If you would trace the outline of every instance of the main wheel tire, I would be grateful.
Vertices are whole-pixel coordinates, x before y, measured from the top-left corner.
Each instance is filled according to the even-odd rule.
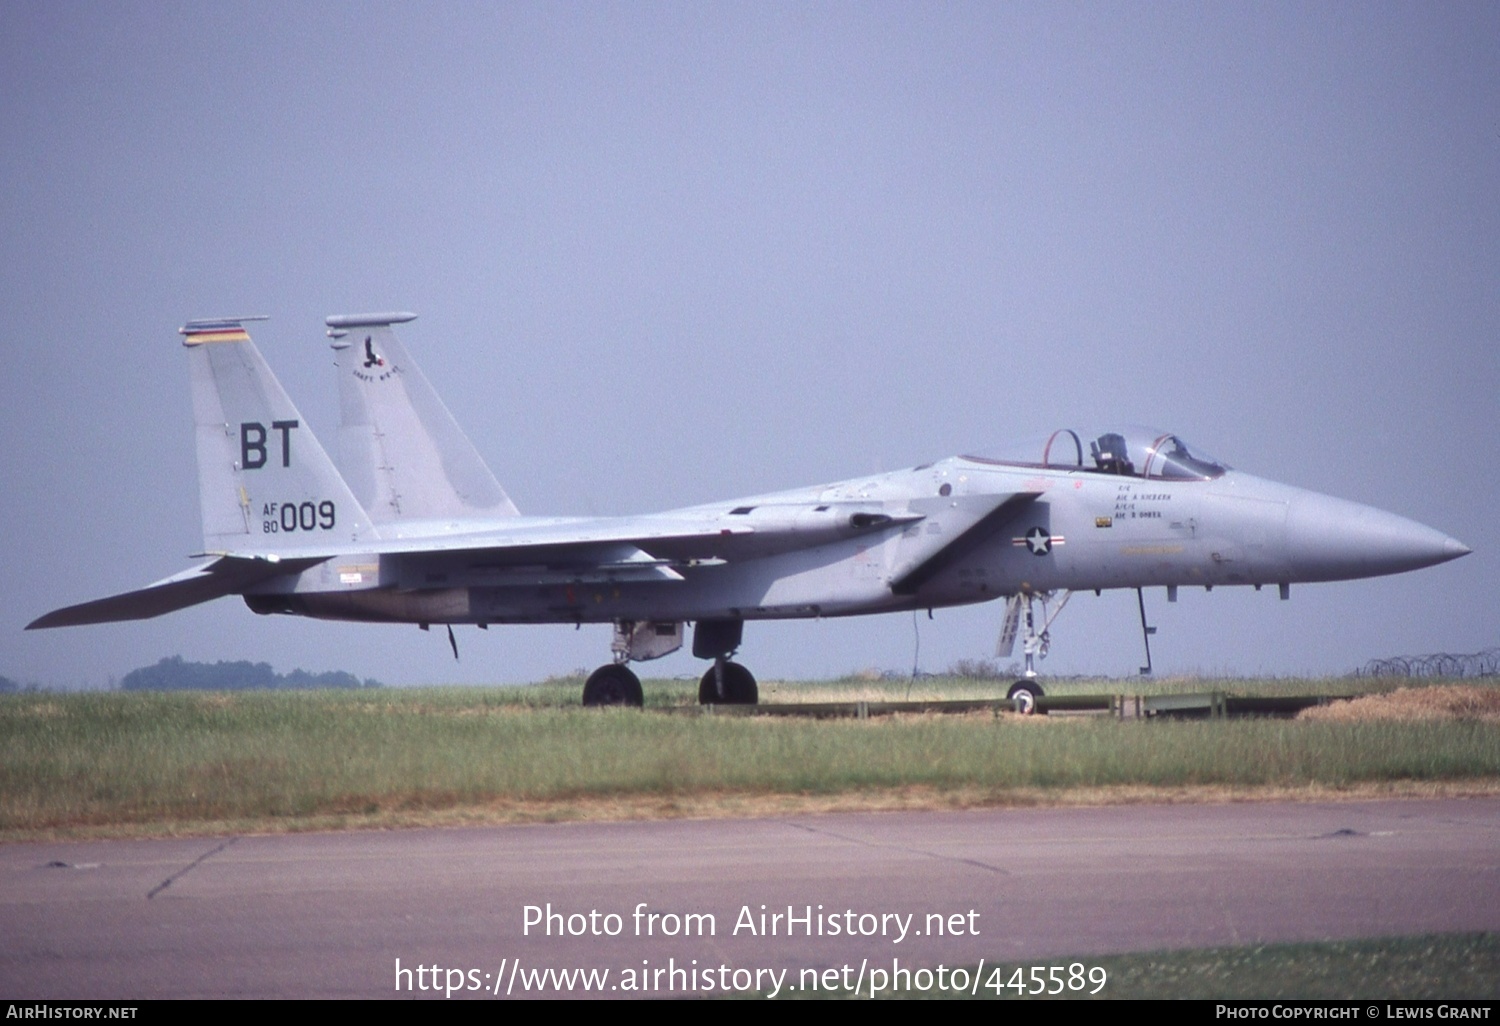
[[[1045,714],[1039,707],[1037,700],[1044,696],[1044,692],[1041,686],[1031,681],[1018,681],[1008,690],[1007,697],[1016,703],[1016,711],[1022,715]]]
[[[599,668],[590,675],[584,686],[582,704],[587,707],[604,706],[620,706],[643,707],[643,691],[638,677],[623,664],[611,664]]]
[[[699,704],[742,704],[753,705],[758,703],[758,686],[752,674],[742,665],[732,662],[725,662],[722,667],[724,695],[720,697],[715,667],[710,667],[701,680],[699,692]]]

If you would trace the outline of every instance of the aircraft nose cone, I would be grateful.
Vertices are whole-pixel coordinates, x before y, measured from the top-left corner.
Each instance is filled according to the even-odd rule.
[[[1297,574],[1305,580],[1334,580],[1386,575],[1434,565],[1468,554],[1471,550],[1462,543],[1430,527],[1379,509],[1314,493],[1304,493],[1289,504],[1287,536]]]

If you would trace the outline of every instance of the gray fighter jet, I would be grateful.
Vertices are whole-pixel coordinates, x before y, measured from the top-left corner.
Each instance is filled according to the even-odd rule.
[[[759,694],[752,673],[734,661],[746,620],[844,616],[1008,600],[997,655],[1009,655],[1020,637],[1028,676],[1010,691],[1027,708],[1042,691],[1033,680],[1036,659],[1046,655],[1051,622],[1074,591],[1164,586],[1171,602],[1181,586],[1276,585],[1285,599],[1291,584],[1387,575],[1446,562],[1471,551],[1449,536],[1391,513],[1246,475],[1156,429],[1060,430],[1001,451],[961,455],[889,473],[648,515],[606,518],[522,517],[391,328],[416,315],[394,313],[328,317],[340,387],[339,471],[255,348],[242,318],[192,321],[180,329],[190,364],[206,562],[145,588],[47,613],[27,629],[147,618],[224,596],[239,594],[253,611],[329,619],[447,625],[521,623],[613,623],[613,660],[587,678],[584,705],[642,704],[641,686],[628,664],[677,651],[691,622],[695,657],[712,661],[699,686],[703,703],[756,703]]]

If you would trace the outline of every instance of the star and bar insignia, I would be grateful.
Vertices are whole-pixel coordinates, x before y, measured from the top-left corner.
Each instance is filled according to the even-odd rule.
[[[1064,536],[1051,534],[1048,530],[1040,526],[1036,526],[1028,530],[1024,536],[1012,538],[1012,544],[1017,547],[1026,546],[1034,556],[1043,556],[1049,554],[1053,546],[1066,543]]]

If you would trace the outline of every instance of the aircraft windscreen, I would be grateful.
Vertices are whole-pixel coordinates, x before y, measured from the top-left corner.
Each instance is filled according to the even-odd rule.
[[[1226,472],[1227,466],[1208,455],[1191,449],[1180,439],[1173,435],[1165,435],[1157,438],[1154,442],[1147,460],[1144,476],[1172,479],[1203,480],[1217,478]]]
[[[1227,465],[1188,445],[1175,435],[1146,427],[1128,427],[1091,433],[1062,429],[1003,447],[990,453],[965,457],[982,462],[1025,467],[1080,471],[1134,477],[1175,480],[1207,480],[1219,477],[1229,469]]]

